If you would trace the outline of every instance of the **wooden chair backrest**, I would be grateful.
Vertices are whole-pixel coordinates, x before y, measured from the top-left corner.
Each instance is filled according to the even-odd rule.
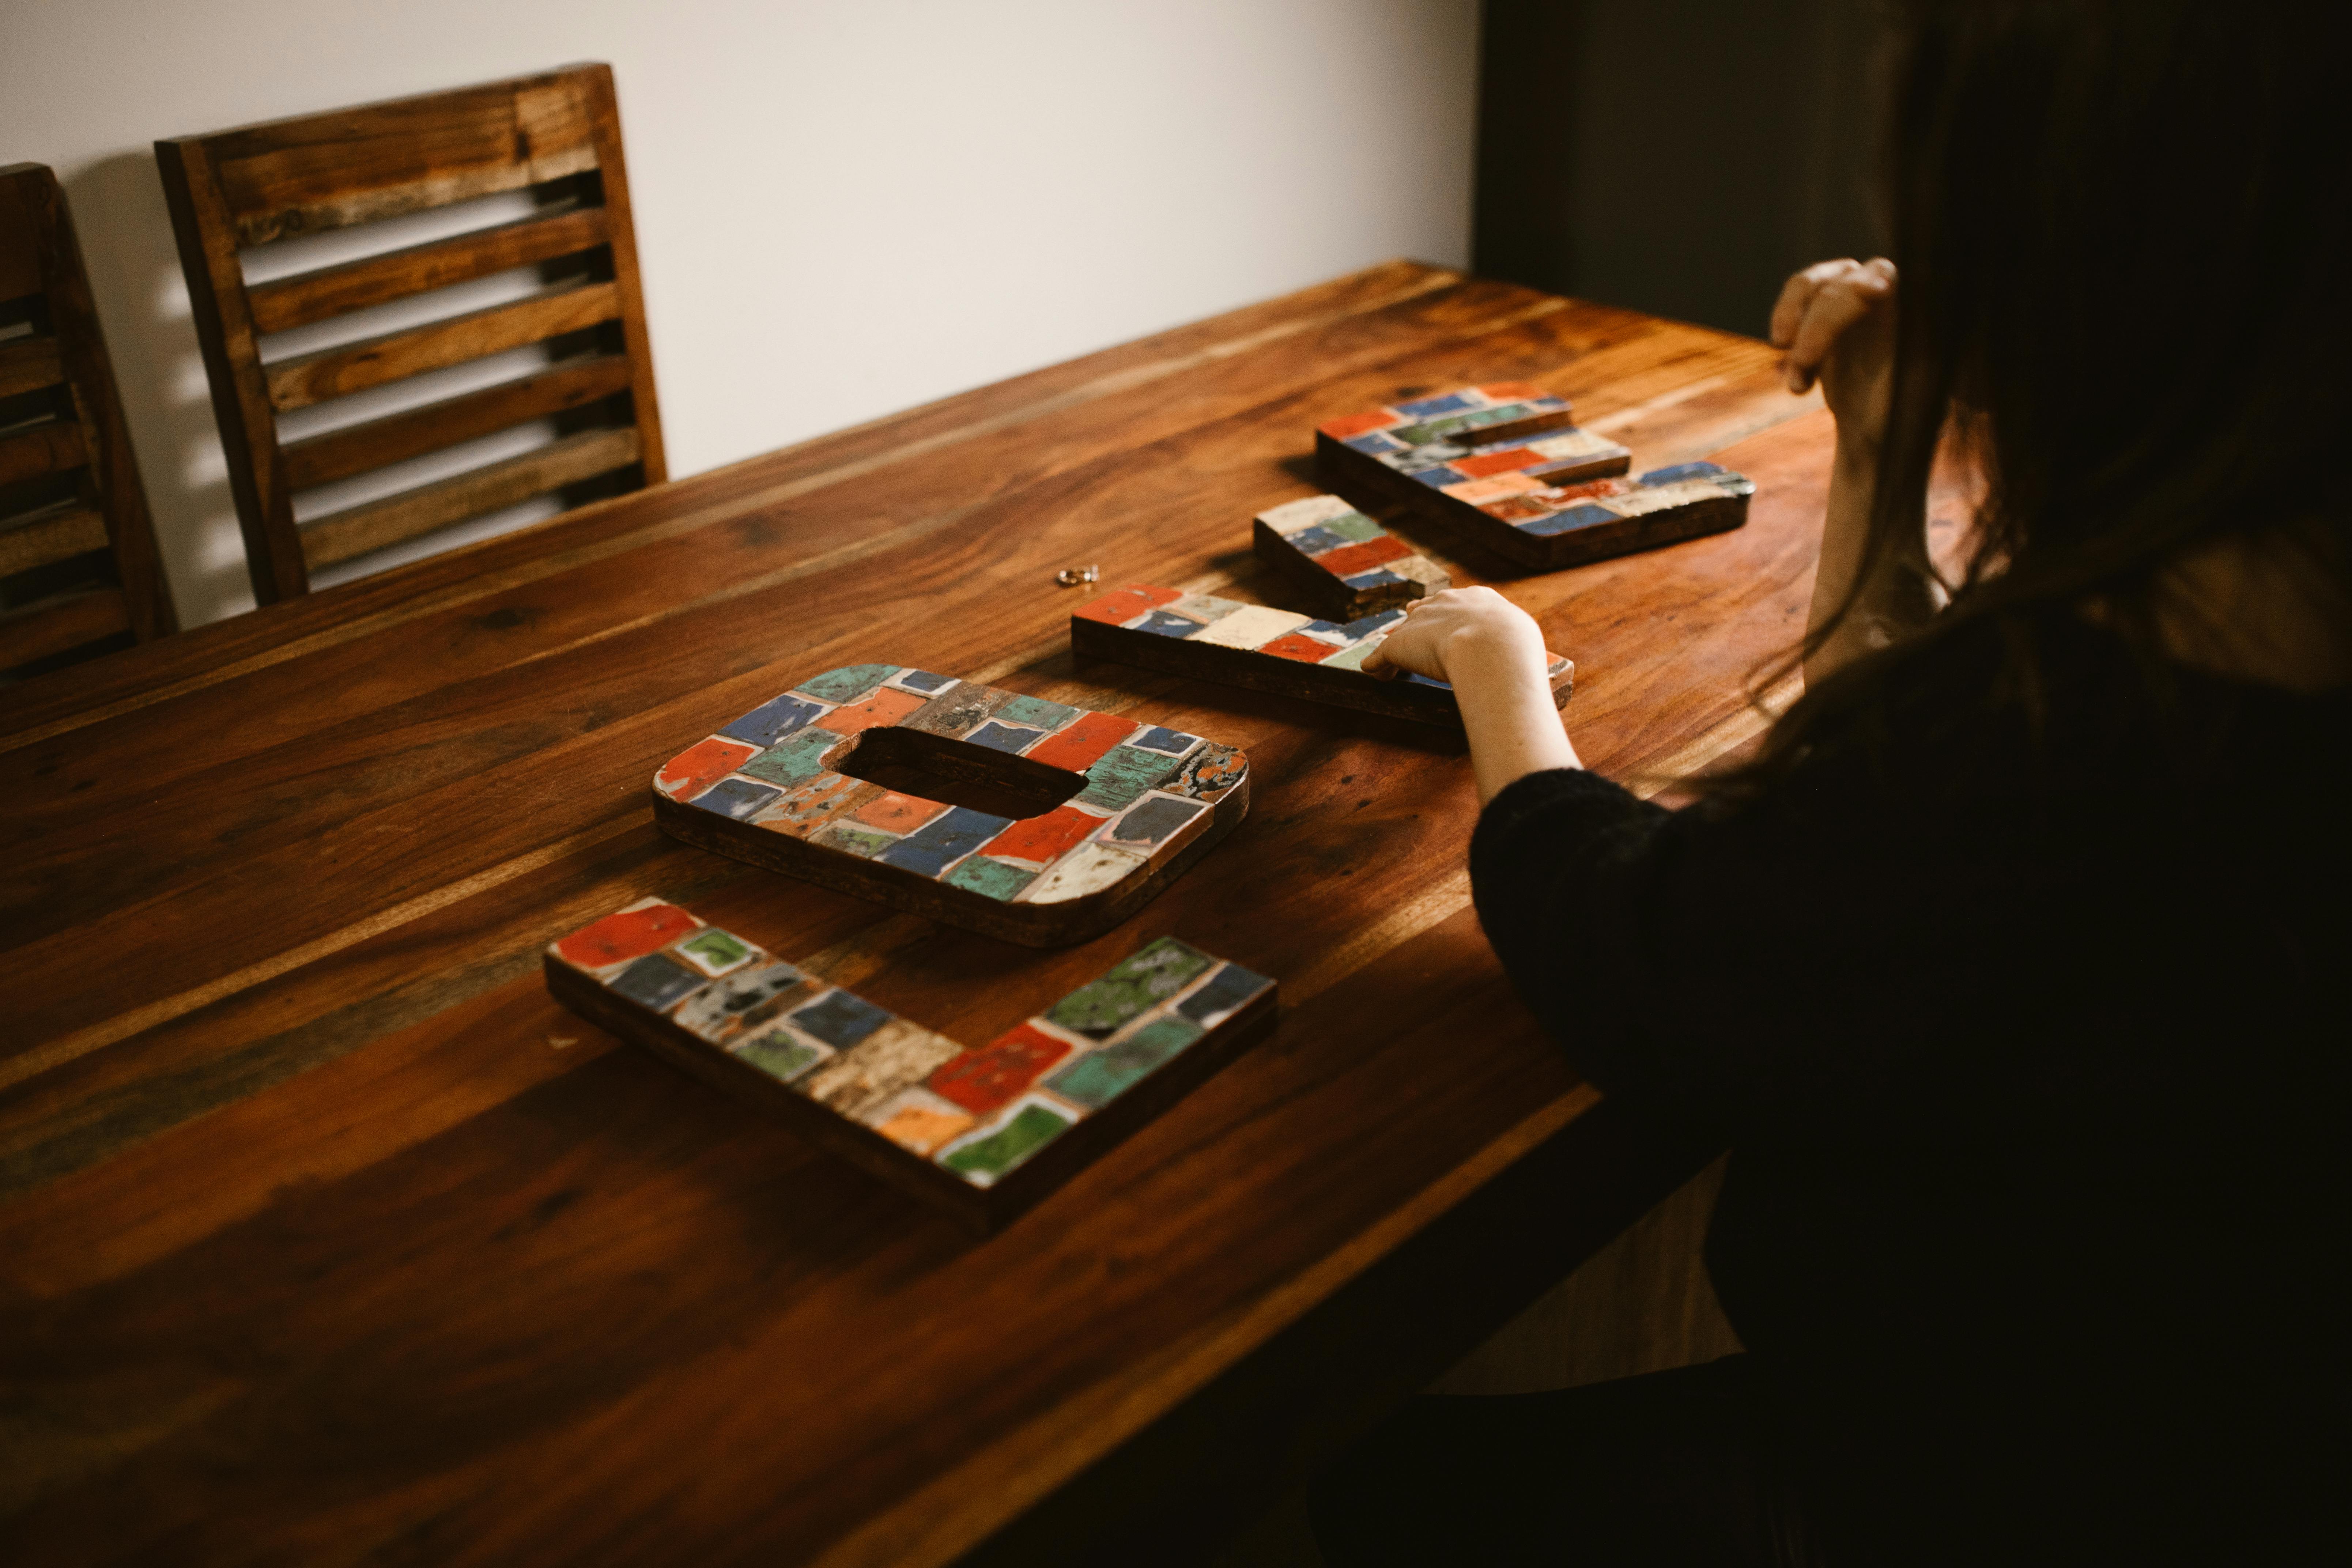
[[[0,166],[0,670],[12,671],[77,650],[103,651],[129,637],[142,642],[175,631],[176,621],[161,566],[147,506],[69,211],[51,169],[39,163]]]
[[[627,489],[667,478],[616,105],[609,67],[593,63],[529,78],[156,143],[258,600],[267,603],[307,592],[312,571],[592,479]],[[496,194],[535,188],[553,201],[531,217],[252,284],[240,252]],[[526,377],[292,442],[279,440],[278,416],[411,376],[551,340],[590,346]],[[264,358],[264,336],[529,265],[566,274],[530,297],[307,353]],[[551,446],[297,525],[294,495],[527,422],[560,416],[565,433]]]

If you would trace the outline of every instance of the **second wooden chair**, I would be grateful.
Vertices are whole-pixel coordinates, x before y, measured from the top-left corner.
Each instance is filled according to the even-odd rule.
[[[597,479],[625,489],[667,478],[617,112],[609,67],[587,64],[541,76],[156,143],[257,598],[264,604],[308,592],[314,571],[548,493]],[[247,254],[285,240],[526,188],[545,199],[530,217],[260,282],[247,280]],[[525,377],[291,441],[280,440],[280,415],[516,348],[551,342],[571,353]],[[558,276],[529,297],[307,353],[263,357],[263,336],[532,265]],[[297,524],[295,495],[544,417],[562,420],[554,444]]]

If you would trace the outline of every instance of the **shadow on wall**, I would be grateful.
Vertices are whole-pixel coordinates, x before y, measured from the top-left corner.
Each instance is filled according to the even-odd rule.
[[[152,153],[143,150],[108,157],[62,180],[79,232],[129,425],[147,437],[137,451],[173,598],[184,626],[253,606],[241,542],[168,212]],[[153,449],[156,430],[169,431],[165,450]]]
[[[1780,283],[1790,271],[1825,257],[1873,254],[1882,244],[1869,186],[1874,153],[1872,85],[1883,0],[1486,0],[1473,265],[1484,275],[1760,337]]]

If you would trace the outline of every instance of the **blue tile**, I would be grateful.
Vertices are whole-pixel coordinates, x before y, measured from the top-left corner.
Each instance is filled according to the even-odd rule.
[[[1689,479],[1718,477],[1728,471],[1711,462],[1695,461],[1655,469],[1641,476],[1640,482],[1644,485],[1662,485]]]
[[[992,720],[963,739],[971,743],[1009,753],[1016,753],[1043,737],[1045,731],[1037,729],[1007,724]]]
[[[1434,489],[1466,482],[1468,478],[1449,466],[1441,464],[1413,471],[1408,476]]]
[[[1288,543],[1302,552],[1314,556],[1352,542],[1342,536],[1318,525],[1286,535]]]
[[[1470,396],[1458,395],[1448,395],[1392,405],[1396,412],[1417,419],[1470,408],[1477,405]]]
[[[1341,579],[1344,584],[1353,589],[1361,590],[1403,584],[1409,580],[1381,568]]]
[[[658,953],[637,960],[609,983],[614,992],[656,1012],[663,1011],[684,997],[709,984],[703,976]]]
[[[1235,964],[1227,963],[1191,995],[1177,1005],[1175,1012],[1209,1027],[1271,983],[1265,977]]]
[[[793,1025],[839,1050],[846,1050],[891,1020],[894,1016],[847,992],[836,989],[789,1016]]]
[[[1344,441],[1345,446],[1360,452],[1378,454],[1403,449],[1400,443],[1379,431]]]
[[[955,683],[955,678],[921,670],[906,669],[897,679],[897,683],[904,688],[924,693],[936,693]]]
[[[876,858],[878,862],[930,877],[939,877],[951,864],[974,851],[1011,826],[1013,820],[963,807],[955,807],[907,837]]]
[[[730,722],[718,732],[725,737],[761,746],[772,746],[827,710],[824,705],[786,694]]]
[[[1144,847],[1157,846],[1209,808],[1202,802],[1157,796],[1140,801],[1101,835],[1105,840],[1129,846]]]
[[[1343,636],[1343,629],[1339,625],[1318,618],[1296,628],[1294,634],[1318,634],[1336,639]]]
[[[1351,640],[1359,640],[1404,619],[1405,612],[1400,608],[1381,611],[1349,623],[1342,629]]]
[[[783,793],[780,788],[730,776],[692,799],[692,805],[737,820],[747,820]]]
[[[1450,692],[1453,689],[1449,683],[1436,680],[1408,672],[1400,675],[1399,679],[1402,683],[1423,686]]]
[[[1145,619],[1130,629],[1139,630],[1181,638],[1202,629],[1203,623],[1171,614],[1164,610],[1154,610]]]
[[[1528,534],[1549,536],[1583,527],[1622,521],[1617,514],[1599,505],[1585,503],[1551,515],[1516,525]]]
[[[1161,727],[1153,727],[1125,742],[1128,746],[1174,756],[1182,756],[1199,742],[1200,737]]]

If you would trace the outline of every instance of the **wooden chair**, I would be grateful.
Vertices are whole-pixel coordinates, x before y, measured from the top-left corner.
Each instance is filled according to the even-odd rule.
[[[0,670],[19,671],[169,634],[177,628],[147,507],[70,215],[52,171],[43,164],[0,166]]]
[[[600,479],[609,490],[660,482],[666,474],[616,105],[609,67],[592,63],[539,76],[156,143],[257,598],[265,604],[307,592],[313,571],[539,496]],[[544,204],[531,217],[251,284],[241,250],[526,188]],[[291,442],[280,441],[278,416],[415,375],[540,342],[552,343],[564,358],[523,378]],[[264,355],[264,336],[533,264],[546,285],[529,298],[299,355]],[[551,446],[297,525],[295,494],[546,416],[558,417],[561,437]]]

